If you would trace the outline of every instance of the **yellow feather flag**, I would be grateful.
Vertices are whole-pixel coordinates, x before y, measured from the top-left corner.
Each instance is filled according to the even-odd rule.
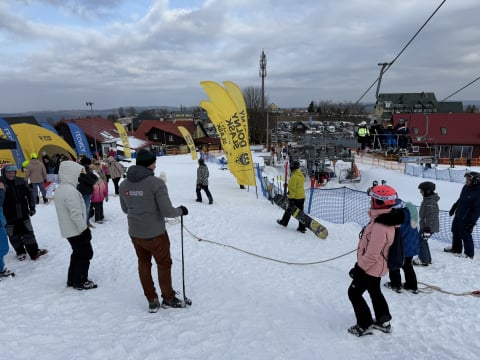
[[[191,135],[186,128],[182,126],[178,126],[179,131],[180,131],[184,138],[188,147],[189,147],[191,153],[192,159],[192,160],[196,160],[197,158],[197,154],[193,139]]]
[[[216,131],[219,136],[221,144],[226,156],[228,161],[232,160],[232,146],[227,135],[226,123],[224,118],[217,106],[212,103],[208,101],[201,101],[199,106],[207,111],[209,117],[215,127]]]
[[[128,136],[125,129],[121,124],[116,122],[114,124],[117,129],[121,139],[123,147],[124,155],[127,158],[131,158],[131,150],[129,142]]]
[[[226,129],[226,136],[231,145],[232,159],[229,163],[229,168],[236,178],[238,183],[242,185],[255,186],[256,184],[252,157],[249,144],[248,133],[242,121],[240,112],[237,108],[235,103],[225,88],[214,82],[210,81],[202,81],[201,84],[209,97],[211,102],[218,108],[222,116]]]

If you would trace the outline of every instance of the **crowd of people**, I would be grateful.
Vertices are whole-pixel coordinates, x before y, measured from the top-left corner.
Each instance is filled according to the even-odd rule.
[[[369,212],[370,222],[361,230],[357,251],[357,261],[349,273],[352,279],[348,292],[357,322],[347,330],[357,336],[370,335],[374,329],[387,333],[393,330],[390,323],[392,316],[380,286],[381,277],[389,274],[389,281],[384,285],[397,292],[408,291],[418,295],[418,286],[414,266],[429,266],[433,262],[428,244],[430,237],[439,230],[439,195],[435,192],[436,186],[432,181],[424,181],[417,186],[423,198],[419,210],[411,203],[400,199],[395,189],[385,183],[375,184],[367,192],[371,200]],[[167,191],[165,174],[155,177],[156,157],[151,151],[141,150],[136,155],[136,164],[128,168],[125,179],[115,189],[115,195],[119,195],[120,206],[127,218],[129,235],[138,260],[138,271],[141,285],[148,304],[148,311],[154,313],[161,307],[184,307],[186,302],[177,298],[172,286],[171,269],[170,241],[165,226],[165,217],[188,216],[188,209],[184,206],[173,207]],[[122,178],[123,169],[118,169],[115,159],[109,157],[105,161],[95,156],[91,158],[81,156],[77,161],[65,160],[60,162],[58,175],[60,182],[55,191],[54,201],[61,234],[69,243],[72,251],[67,272],[67,286],[77,290],[95,289],[97,285],[88,275],[91,260],[94,254],[89,220],[91,207],[95,216],[95,222],[102,224],[104,217],[103,202],[108,200],[108,183],[110,178]],[[0,276],[12,275],[3,261],[10,244],[15,251],[19,261],[24,261],[28,255],[34,262],[49,251],[39,247],[30,218],[35,215],[39,197],[43,194],[40,186],[32,186],[46,180],[43,176],[39,181],[33,176],[38,156],[32,152],[30,161],[34,166],[27,166],[25,179],[17,176],[17,167],[12,164],[4,165],[1,172],[0,191],[0,270]],[[452,228],[452,244],[443,250],[458,256],[473,259],[474,253],[472,231],[480,215],[480,173],[470,171],[465,174],[465,183],[458,199],[452,206],[449,214],[453,217]],[[289,204],[302,209],[305,201],[304,178],[299,161],[292,161],[290,168],[291,174],[287,190]],[[211,204],[214,200],[208,189],[208,170],[203,159],[199,159],[197,173],[197,201],[200,190],[204,190]],[[387,260],[390,249],[397,236],[401,239],[403,261],[401,266],[392,268]],[[156,263],[160,293],[156,290],[151,270],[153,257]],[[287,227],[291,214],[288,206],[283,217],[276,222]],[[365,291],[369,293],[374,315],[363,295]],[[306,231],[305,225],[300,221],[297,229],[301,234]],[[405,278],[402,283],[402,270]]]
[[[372,120],[370,126],[368,126],[366,120],[360,123],[356,133],[357,140],[360,150],[372,149],[393,150],[405,151],[411,144],[410,131],[404,118],[400,118],[395,126],[392,121],[389,121],[384,125],[376,119]]]

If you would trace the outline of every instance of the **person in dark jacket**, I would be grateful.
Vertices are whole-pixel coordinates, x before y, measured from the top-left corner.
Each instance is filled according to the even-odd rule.
[[[436,185],[431,182],[427,181],[419,184],[418,188],[423,197],[420,207],[419,214],[420,236],[419,241],[419,254],[418,259],[413,260],[413,264],[427,266],[432,263],[432,259],[428,243],[428,241],[433,234],[439,232],[439,210],[438,201],[441,199],[435,191]]]
[[[91,199],[93,192],[93,188],[98,179],[98,178],[92,171],[90,167],[91,163],[90,159],[86,157],[81,157],[80,163],[84,168],[80,174],[78,181],[77,189],[82,195],[84,199],[87,213],[87,217],[86,219],[88,227],[93,227],[89,222],[89,218],[88,214],[90,213]]]
[[[404,203],[398,198],[398,205],[404,214],[404,221],[399,229],[402,240],[404,253],[404,263],[402,267],[405,277],[405,282],[402,286],[400,268],[394,269],[389,269],[389,274],[390,282],[385,283],[386,287],[390,288],[400,294],[402,288],[416,294],[418,293],[418,288],[417,279],[412,262],[413,257],[418,254],[418,249],[419,233],[417,228],[418,220],[418,214],[416,206],[410,202]]]
[[[5,227],[11,244],[16,252],[18,260],[24,261],[27,253],[32,260],[36,260],[41,256],[49,252],[45,249],[40,249],[36,240],[30,218],[35,214],[35,202],[33,198],[32,193],[24,179],[16,177],[17,166],[11,164],[6,164],[2,170],[2,180],[5,186],[5,198],[3,206],[4,214],[7,222]]]
[[[137,153],[136,164],[128,169],[126,178],[120,185],[120,204],[123,212],[127,214],[129,235],[131,239],[138,258],[138,272],[145,296],[149,304],[149,312],[153,313],[159,311],[160,305],[151,272],[152,256],[157,264],[158,280],[163,300],[161,306],[165,308],[175,308],[184,307],[185,303],[177,298],[172,286],[171,271],[172,262],[170,252],[170,241],[165,226],[165,217],[172,218],[189,214],[185,206],[173,207],[171,202],[165,182],[153,174],[156,167],[156,155],[146,150],[141,150]]]
[[[213,203],[213,198],[210,192],[208,187],[209,171],[204,161],[201,157],[198,161],[197,175],[196,184],[196,196],[197,194],[196,202],[202,202],[201,190],[204,190],[206,194],[209,201],[209,205]]]
[[[465,174],[465,184],[462,189],[458,200],[452,206],[448,214],[454,217],[451,228],[452,234],[452,246],[444,248],[444,251],[456,254],[461,257],[469,258],[473,259],[474,255],[474,248],[472,235],[473,229],[480,215],[480,174],[472,171]],[[462,248],[464,248],[464,254],[462,254]]]
[[[403,223],[404,219],[403,212],[399,209],[391,209],[395,204],[397,197],[396,190],[387,185],[376,185],[369,193],[371,197],[371,207],[368,213],[370,220],[361,232],[357,250],[357,261],[349,273],[352,281],[348,289],[348,297],[352,304],[357,323],[349,328],[348,332],[357,336],[362,336],[372,334],[372,327],[386,333],[391,332],[390,320],[392,319],[387,302],[381,291],[380,283],[382,277],[386,275],[388,271],[387,263],[388,253],[395,236],[395,227]],[[364,291],[369,293],[375,316],[374,321],[369,307],[363,296]]]

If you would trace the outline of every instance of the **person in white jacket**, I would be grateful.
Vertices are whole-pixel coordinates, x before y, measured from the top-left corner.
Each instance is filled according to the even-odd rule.
[[[54,199],[61,235],[68,240],[72,248],[72,253],[70,259],[70,264],[68,269],[67,286],[79,290],[86,290],[96,288],[97,284],[88,279],[88,273],[91,260],[93,256],[93,249],[91,243],[91,232],[87,225],[87,212],[84,200],[82,195],[77,189],[78,178],[81,172],[85,170],[83,166],[73,161],[64,161],[60,163],[59,172],[59,179],[60,183],[55,192]]]

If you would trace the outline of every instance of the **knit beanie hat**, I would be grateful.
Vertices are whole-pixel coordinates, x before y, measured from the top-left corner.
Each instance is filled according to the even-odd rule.
[[[154,163],[156,160],[156,156],[151,152],[147,150],[142,149],[137,153],[136,160],[136,165],[147,167]]]

